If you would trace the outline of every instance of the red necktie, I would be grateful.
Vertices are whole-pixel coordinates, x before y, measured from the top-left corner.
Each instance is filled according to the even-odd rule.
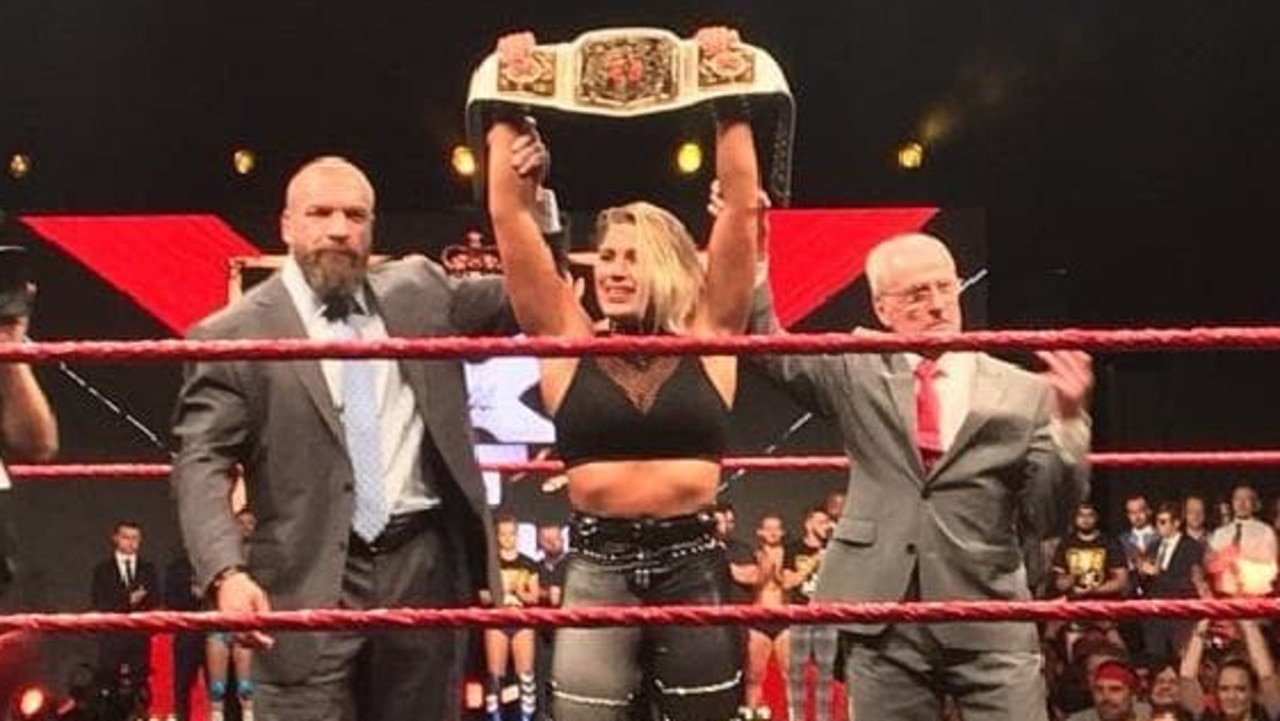
[[[940,429],[940,403],[935,383],[935,379],[939,373],[936,360],[922,359],[915,369],[916,384],[917,444],[926,472],[930,472],[933,466],[943,453],[943,447]]]

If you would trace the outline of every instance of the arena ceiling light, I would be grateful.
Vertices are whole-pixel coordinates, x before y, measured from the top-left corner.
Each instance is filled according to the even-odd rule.
[[[232,155],[232,167],[236,174],[243,176],[247,176],[255,170],[257,161],[256,154],[251,149],[245,148],[237,148]]]
[[[925,153],[925,148],[923,144],[917,141],[909,141],[900,146],[897,151],[897,163],[900,168],[906,170],[914,170],[918,169],[923,165]]]
[[[471,178],[475,173],[477,169],[476,159],[470,147],[464,144],[458,144],[451,150],[450,163],[453,170],[460,178]]]
[[[685,141],[678,146],[675,155],[675,165],[680,174],[691,175],[696,173],[701,169],[703,162],[703,152],[701,146],[695,141]]]
[[[30,173],[33,167],[33,163],[31,157],[23,152],[15,153],[11,156],[7,165],[7,170],[10,176],[16,180],[21,180],[27,177]]]

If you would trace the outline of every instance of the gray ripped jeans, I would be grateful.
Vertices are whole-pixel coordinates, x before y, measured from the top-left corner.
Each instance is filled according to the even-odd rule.
[[[674,721],[726,721],[734,716],[741,700],[741,639],[736,629],[726,626],[649,626],[645,627],[561,628],[556,631],[552,679],[552,715],[555,721],[624,721],[633,717],[652,718],[648,713],[635,714],[642,704],[655,705],[662,718]],[[563,602],[566,608],[609,605],[724,604],[729,581],[724,548],[714,535],[714,520],[709,512],[664,519],[615,519],[574,514]]]

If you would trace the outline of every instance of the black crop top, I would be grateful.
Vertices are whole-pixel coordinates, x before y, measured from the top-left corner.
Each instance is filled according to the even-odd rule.
[[[658,356],[641,364],[630,358],[585,356],[580,361],[554,419],[557,451],[567,467],[593,461],[688,458],[719,459],[724,452],[729,410],[707,374],[702,360],[694,356]]]

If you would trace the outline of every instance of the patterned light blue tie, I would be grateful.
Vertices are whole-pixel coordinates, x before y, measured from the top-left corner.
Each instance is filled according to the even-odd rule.
[[[389,511],[381,469],[381,447],[374,365],[371,359],[351,359],[342,361],[342,417],[348,452],[354,473],[355,489],[355,506],[351,528],[364,540],[371,541],[377,538],[389,521]],[[335,337],[344,340],[359,339],[359,334],[351,323],[351,317],[334,320]]]

